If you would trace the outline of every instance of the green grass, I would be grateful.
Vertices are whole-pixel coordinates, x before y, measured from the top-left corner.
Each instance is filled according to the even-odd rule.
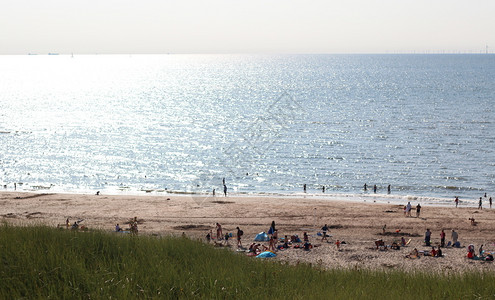
[[[206,244],[185,238],[138,236],[115,234],[96,231],[76,232],[45,227],[15,227],[0,224],[0,299],[130,299],[159,298],[182,299],[196,298],[219,299],[368,299],[389,298],[412,299],[486,299],[495,297],[495,273],[488,273],[438,276],[424,273],[407,273],[399,271],[324,270],[306,265],[291,266],[271,260],[264,260],[243,256],[224,249],[216,249]]]

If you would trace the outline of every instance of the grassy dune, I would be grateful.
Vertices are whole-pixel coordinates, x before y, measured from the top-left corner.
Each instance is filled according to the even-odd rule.
[[[389,272],[356,270],[324,270],[306,265],[291,266],[271,260],[266,261],[237,254],[225,249],[215,249],[209,245],[185,238],[134,236],[95,231],[85,232],[76,232],[45,227],[15,227],[0,224],[0,299],[86,299],[197,298],[220,299],[258,299],[262,298],[295,299],[374,299],[388,297],[407,299],[486,299],[495,297],[495,273],[438,276],[424,273],[406,273],[399,270]]]

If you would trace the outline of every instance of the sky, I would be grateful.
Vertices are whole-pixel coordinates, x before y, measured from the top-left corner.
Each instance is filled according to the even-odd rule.
[[[0,0],[0,54],[53,53],[105,54],[172,53],[420,53],[485,52],[487,45],[489,53],[495,53],[495,0],[339,0],[308,0],[304,1],[288,0],[182,0],[178,1],[154,0]]]

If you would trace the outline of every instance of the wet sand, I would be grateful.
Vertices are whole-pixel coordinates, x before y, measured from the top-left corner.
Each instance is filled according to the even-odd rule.
[[[415,209],[412,213],[413,217],[404,217],[403,205],[361,202],[318,200],[310,196],[304,197],[235,196],[195,197],[184,195],[145,196],[58,194],[41,194],[18,192],[0,192],[0,220],[16,225],[43,224],[51,226],[65,226],[66,217],[72,222],[82,219],[81,225],[91,228],[113,231],[118,222],[123,228],[132,217],[138,217],[139,234],[162,235],[180,235],[184,233],[190,237],[204,240],[209,229],[215,231],[215,222],[223,225],[223,231],[235,234],[237,225],[244,231],[243,246],[248,247],[257,233],[268,230],[274,220],[280,236],[297,234],[301,239],[305,230],[310,236],[310,242],[318,246],[309,251],[294,249],[279,251],[276,259],[294,263],[305,262],[330,268],[355,268],[421,270],[432,272],[460,272],[468,270],[493,270],[495,266],[493,262],[475,261],[466,258],[468,244],[474,244],[477,253],[480,245],[484,243],[484,250],[495,251],[495,209],[486,208],[479,210],[474,207],[445,207],[423,206],[420,218],[415,217]],[[432,245],[439,245],[441,228],[445,230],[447,242],[451,239],[451,228],[458,232],[462,248],[443,248],[443,258],[423,257],[416,259],[405,258],[413,249],[428,250],[432,248],[424,246],[424,232],[428,227],[432,232]],[[399,241],[402,236],[411,240],[409,246],[396,250],[379,251],[375,249],[375,240],[382,239],[388,246],[394,241]],[[323,241],[316,234],[325,223],[331,227],[329,242]],[[337,251],[335,243],[337,239],[347,242]],[[473,226],[468,219],[475,217],[477,224]],[[230,241],[233,246],[236,242],[235,238]],[[387,228],[383,234],[383,225]],[[233,251],[238,247],[232,246]]]

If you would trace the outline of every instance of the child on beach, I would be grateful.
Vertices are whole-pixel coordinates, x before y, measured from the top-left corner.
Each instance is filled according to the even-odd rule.
[[[337,239],[337,241],[335,243],[337,250],[338,251],[340,251],[340,247],[341,243],[339,239]]]

